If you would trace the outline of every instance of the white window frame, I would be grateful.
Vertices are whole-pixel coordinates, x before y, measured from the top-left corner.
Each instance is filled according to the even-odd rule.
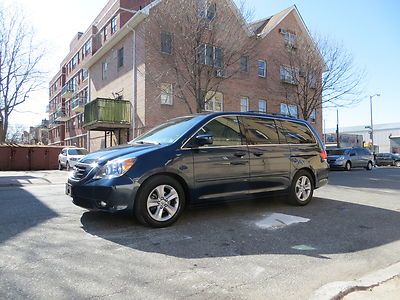
[[[280,77],[281,81],[292,84],[296,84],[296,79],[295,77],[296,75],[298,79],[299,73],[299,69],[296,68],[294,69],[288,66],[281,65],[280,68]]]
[[[242,97],[240,100],[240,111],[243,112],[248,112],[249,110],[249,98],[247,97]]]
[[[267,113],[267,101],[263,99],[259,99],[258,104],[258,111],[262,113]]]
[[[266,77],[267,69],[267,64],[266,60],[258,60],[257,62],[258,72],[258,76],[264,78]],[[261,63],[264,66],[260,66]],[[262,71],[261,75],[260,72],[260,71]]]
[[[223,94],[219,92],[220,96],[221,97],[217,97],[217,92],[214,96],[205,103],[205,111],[216,112],[222,112],[223,110]],[[216,109],[219,107],[221,109]],[[208,93],[213,93],[211,92],[210,92]]]
[[[297,105],[282,103],[281,102],[280,109],[280,113],[283,115],[287,116],[294,117],[298,118],[298,109]]]
[[[160,100],[162,105],[173,105],[173,85],[169,83],[162,83],[161,86],[161,91]]]
[[[293,47],[295,47],[297,38],[296,34],[289,31],[286,31],[285,35],[284,33],[284,38],[286,46]]]

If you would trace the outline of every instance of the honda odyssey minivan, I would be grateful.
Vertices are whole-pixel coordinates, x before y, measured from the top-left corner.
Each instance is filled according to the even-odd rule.
[[[169,121],[136,138],[128,144],[94,152],[86,156],[77,163],[66,185],[66,193],[72,197],[74,204],[87,209],[112,212],[123,211],[133,212],[141,223],[154,227],[163,227],[171,225],[179,218],[185,205],[215,201],[223,199],[245,199],[265,196],[272,192],[286,193],[290,203],[302,206],[308,204],[312,200],[314,190],[326,184],[328,179],[328,168],[326,152],[324,146],[315,130],[306,121],[290,118],[271,115],[250,113],[221,113],[200,114],[177,118]]]

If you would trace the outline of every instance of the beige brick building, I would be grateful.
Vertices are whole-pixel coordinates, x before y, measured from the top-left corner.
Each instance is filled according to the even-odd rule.
[[[165,59],[173,59],[175,49],[180,46],[171,38],[171,52],[166,54],[163,50],[163,35],[167,34],[173,36],[175,32],[166,32],[167,28],[158,28],[149,34],[148,28],[167,10],[168,1],[130,1],[131,10],[124,20],[118,22],[118,28],[110,36],[98,43],[98,33],[92,32],[93,46],[91,56],[79,62],[81,68],[88,70],[88,75],[81,87],[87,88],[87,102],[83,126],[88,132],[79,132],[83,137],[86,133],[86,146],[91,151],[125,142],[135,136],[169,119],[196,111],[196,100],[189,97],[189,104],[184,103],[176,94],[177,78],[169,73]],[[240,71],[222,82],[213,93],[213,98],[205,106],[205,110],[224,111],[257,111],[269,113],[298,114],[298,107],[287,102],[287,92],[291,92],[290,81],[282,71],[281,53],[287,50],[288,40],[295,40],[296,35],[310,35],[296,7],[291,7],[268,18],[249,24],[245,22],[237,12],[235,4],[230,0],[215,0],[217,15],[213,21],[218,23],[218,14],[231,14],[236,16],[230,25],[238,35],[257,40],[256,49],[247,57],[244,69],[240,66]],[[118,12],[128,12],[119,8],[107,18],[103,18],[98,27],[111,26],[110,20],[117,14],[117,20],[122,20]],[[310,121],[322,133],[322,111],[317,110]],[[65,86],[71,77],[61,72],[58,78],[65,76]],[[72,109],[68,109],[69,101],[65,100],[65,107],[70,117]],[[149,74],[161,74],[155,82],[154,75]],[[139,9],[132,4],[141,2]],[[69,138],[65,130],[65,141]],[[107,6],[113,7],[110,0]],[[222,2],[229,5],[220,6]],[[237,64],[242,64],[241,58]]]

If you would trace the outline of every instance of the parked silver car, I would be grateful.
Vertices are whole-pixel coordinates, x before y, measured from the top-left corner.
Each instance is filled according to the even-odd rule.
[[[328,157],[328,161],[330,168],[335,169],[335,168],[339,169],[343,169],[349,172],[353,168],[358,168],[362,167],[368,170],[372,170],[374,163],[374,157],[368,149],[359,147],[355,147],[351,148],[339,148],[327,150]]]
[[[59,170],[63,170],[61,169],[65,168],[70,171],[70,168],[74,167],[77,162],[83,157],[88,154],[87,150],[83,148],[74,148],[70,147],[72,148],[64,148],[59,155],[58,160]]]

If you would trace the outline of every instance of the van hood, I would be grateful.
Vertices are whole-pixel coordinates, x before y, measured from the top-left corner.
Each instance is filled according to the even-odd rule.
[[[131,154],[133,156],[137,156],[151,151],[157,149],[164,147],[166,145],[154,144],[127,144],[100,150],[89,154],[88,154],[79,161],[86,164],[94,164],[92,163],[105,164],[107,161]]]

